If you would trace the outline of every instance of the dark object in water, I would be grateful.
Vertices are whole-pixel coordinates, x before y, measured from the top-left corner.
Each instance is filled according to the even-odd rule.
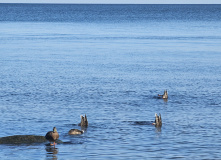
[[[68,134],[73,135],[83,134],[84,132],[84,130],[72,129],[68,132]]]
[[[0,138],[0,144],[22,144],[37,143],[42,143],[47,141],[44,136],[28,135],[16,135],[12,136],[9,136]]]
[[[79,126],[84,127],[88,127],[88,121],[85,113],[85,117],[81,115],[80,118],[81,116],[81,123],[78,124]]]
[[[150,121],[127,121],[134,125],[155,125],[155,127],[161,127],[162,125],[161,113],[160,115],[159,113],[159,117],[155,112],[155,122],[154,123]]]
[[[133,125],[152,125],[154,123],[150,121],[127,121],[129,122]]]
[[[59,135],[55,126],[53,129],[53,131],[46,132],[48,133],[45,135],[45,137],[50,143],[51,145],[56,145],[55,141],[59,138]],[[54,143],[52,144],[51,143],[52,141]]]
[[[158,97],[162,98],[161,97],[164,99],[168,99],[168,95],[167,90],[165,90],[163,95],[158,94]]]
[[[154,127],[161,127],[162,126],[162,122],[161,115],[160,113],[158,117],[157,113],[155,113],[155,123],[152,124],[156,126]]]

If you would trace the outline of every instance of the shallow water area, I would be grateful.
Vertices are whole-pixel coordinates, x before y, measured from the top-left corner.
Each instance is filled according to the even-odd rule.
[[[0,145],[0,159],[7,159],[136,159],[220,159],[221,127],[220,123],[221,103],[220,95],[221,85],[221,27],[221,5],[67,5],[5,4],[0,6],[0,86],[0,100],[1,128],[0,137],[15,135],[39,135],[43,136],[55,126],[63,143],[48,147],[48,143],[12,145]],[[80,123],[80,115],[87,115],[89,126],[82,135],[68,135],[69,129],[82,129],[76,124]],[[161,113],[163,124],[160,129],[152,125],[155,113]],[[167,89],[169,97],[167,101],[158,98],[157,94],[162,94]]]

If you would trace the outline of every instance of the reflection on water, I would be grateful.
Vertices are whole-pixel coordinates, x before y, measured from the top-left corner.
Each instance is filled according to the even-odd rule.
[[[155,127],[155,132],[159,134],[160,134],[161,130],[161,127]]]
[[[81,130],[85,132],[87,131],[87,127],[81,126]]]
[[[54,146],[48,146],[46,145],[45,149],[47,153],[46,156],[47,159],[50,159],[57,160],[57,155],[59,150],[57,150],[59,149]]]
[[[168,99],[163,99],[166,104],[168,101]]]

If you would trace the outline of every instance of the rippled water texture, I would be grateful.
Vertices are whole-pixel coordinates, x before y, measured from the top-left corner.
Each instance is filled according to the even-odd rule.
[[[60,134],[60,138],[64,143],[58,144],[55,148],[47,145],[49,143],[37,144],[7,145],[0,145],[0,159],[7,159],[162,159],[220,159],[221,126],[220,122],[221,106],[221,100],[220,96],[221,84],[221,5],[66,5],[0,4],[0,100],[1,128],[0,137],[15,135],[44,135],[55,126]],[[73,128],[79,129],[80,115],[87,114],[89,126],[83,135],[74,136],[68,135],[68,131]],[[163,122],[162,128],[156,128],[151,124],[154,120],[154,113],[161,113]],[[168,90],[169,97],[168,102],[157,98],[157,94],[163,94],[164,89]]]

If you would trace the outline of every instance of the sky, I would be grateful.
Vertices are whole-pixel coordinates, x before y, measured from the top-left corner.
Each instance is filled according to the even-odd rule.
[[[0,3],[71,3],[76,4],[74,3],[80,4],[78,3],[82,4],[86,3],[87,4],[221,4],[221,0],[0,0]]]

